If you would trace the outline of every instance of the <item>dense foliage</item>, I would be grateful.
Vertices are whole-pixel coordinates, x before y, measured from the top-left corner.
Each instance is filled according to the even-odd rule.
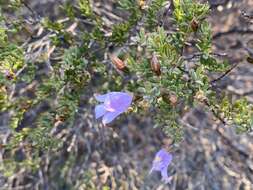
[[[229,64],[224,55],[212,51],[212,42],[211,25],[205,20],[210,10],[208,4],[202,4],[192,0],[175,0],[171,2],[164,0],[143,1],[139,0],[120,0],[117,4],[118,8],[129,17],[122,22],[114,25],[108,29],[102,18],[94,13],[92,5],[86,0],[80,0],[76,3],[66,3],[61,7],[67,17],[59,21],[42,18],[31,10],[33,15],[32,21],[33,29],[28,28],[26,20],[19,13],[19,9],[28,5],[16,0],[9,3],[0,0],[0,20],[0,112],[10,114],[8,125],[11,130],[11,137],[5,145],[7,152],[4,162],[0,169],[6,176],[10,176],[21,168],[27,167],[34,171],[40,166],[42,155],[62,148],[64,143],[55,134],[58,128],[63,127],[74,128],[77,115],[89,104],[95,105],[94,93],[101,94],[112,91],[127,91],[134,94],[134,100],[132,106],[127,113],[132,113],[131,117],[148,111],[155,127],[160,127],[176,142],[180,142],[183,136],[183,126],[187,125],[180,119],[191,108],[203,105],[221,124],[233,126],[237,132],[250,132],[253,127],[253,105],[249,104],[246,99],[231,100],[216,84],[226,76],[233,66]],[[9,19],[9,10],[15,11],[15,19]],[[81,96],[85,96],[86,102],[81,102]],[[22,36],[25,30],[28,36]],[[22,158],[16,154],[22,152]]]

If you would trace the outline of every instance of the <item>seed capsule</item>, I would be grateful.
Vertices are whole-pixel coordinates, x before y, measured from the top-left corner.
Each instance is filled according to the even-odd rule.
[[[197,31],[199,27],[199,24],[194,18],[191,22],[191,27],[194,32],[196,32]]]
[[[152,54],[151,63],[151,68],[154,73],[158,76],[162,75],[161,74],[161,67],[158,59],[156,55],[155,54],[155,53]]]

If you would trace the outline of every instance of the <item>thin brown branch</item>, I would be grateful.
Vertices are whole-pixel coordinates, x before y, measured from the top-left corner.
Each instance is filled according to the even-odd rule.
[[[21,3],[30,11],[32,15],[38,17],[38,14],[35,12],[37,11],[35,11],[31,8],[29,4],[28,4],[24,1],[22,0]]]
[[[212,85],[217,82],[221,80],[228,75],[238,66],[240,62],[237,62],[237,63],[233,65],[233,66],[220,76],[219,77],[215,79],[210,82],[211,84]]]

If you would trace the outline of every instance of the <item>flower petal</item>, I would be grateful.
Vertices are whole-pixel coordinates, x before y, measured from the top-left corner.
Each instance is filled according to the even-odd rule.
[[[161,180],[166,183],[170,183],[172,179],[171,175],[169,178],[167,171],[167,167],[163,169],[162,168],[161,173],[162,179]]]
[[[128,108],[131,104],[133,97],[133,96],[127,93],[121,92],[110,92],[112,93],[108,93],[108,97],[105,100],[105,106],[108,111],[113,110],[117,111],[118,112],[122,113],[128,109]]]
[[[97,105],[95,108],[95,118],[97,119],[101,117],[107,112],[103,104],[99,104],[101,105]]]
[[[105,125],[109,123],[114,120],[117,116],[121,114],[122,113],[116,112],[107,112],[104,116],[102,120],[102,123]]]
[[[108,95],[109,94],[100,95],[96,94],[98,95],[95,95],[95,99],[100,102],[104,102],[106,98]]]
[[[152,165],[153,170],[160,171],[164,168],[167,168],[171,162],[173,157],[172,158],[172,154],[168,153],[166,150],[162,149],[160,151],[156,153],[155,158],[153,161],[153,167]]]

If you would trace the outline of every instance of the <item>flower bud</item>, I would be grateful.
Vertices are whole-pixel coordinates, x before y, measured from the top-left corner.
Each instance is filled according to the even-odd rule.
[[[177,96],[175,95],[170,95],[169,99],[172,106],[176,106],[176,105],[178,101]]]
[[[161,68],[159,67],[161,67],[158,59],[156,55],[155,54],[155,53],[152,54],[151,63],[151,68],[154,73],[158,76],[162,75],[161,74]]]
[[[188,75],[187,74],[183,74],[182,76],[182,80],[186,82],[188,82],[190,79]]]
[[[176,106],[178,102],[178,98],[177,98],[176,94],[170,92],[166,92],[166,90],[161,90],[162,97],[163,101],[173,106]]]
[[[111,54],[110,56],[109,56],[113,64],[117,69],[121,71],[126,72],[128,71],[128,69],[123,61],[116,56]]]
[[[145,9],[145,3],[146,5],[145,0],[139,0],[139,5],[141,9]]]
[[[55,118],[55,121],[59,121],[64,122],[65,120],[65,119],[63,115],[59,115],[57,114]]]
[[[206,99],[204,92],[201,90],[200,90],[195,94],[194,98],[199,101],[202,102],[204,102]]]
[[[9,80],[13,80],[15,78],[15,74],[11,71],[6,71],[5,74],[6,79]]]
[[[191,27],[194,32],[196,32],[198,30],[199,24],[194,18],[191,22]]]

